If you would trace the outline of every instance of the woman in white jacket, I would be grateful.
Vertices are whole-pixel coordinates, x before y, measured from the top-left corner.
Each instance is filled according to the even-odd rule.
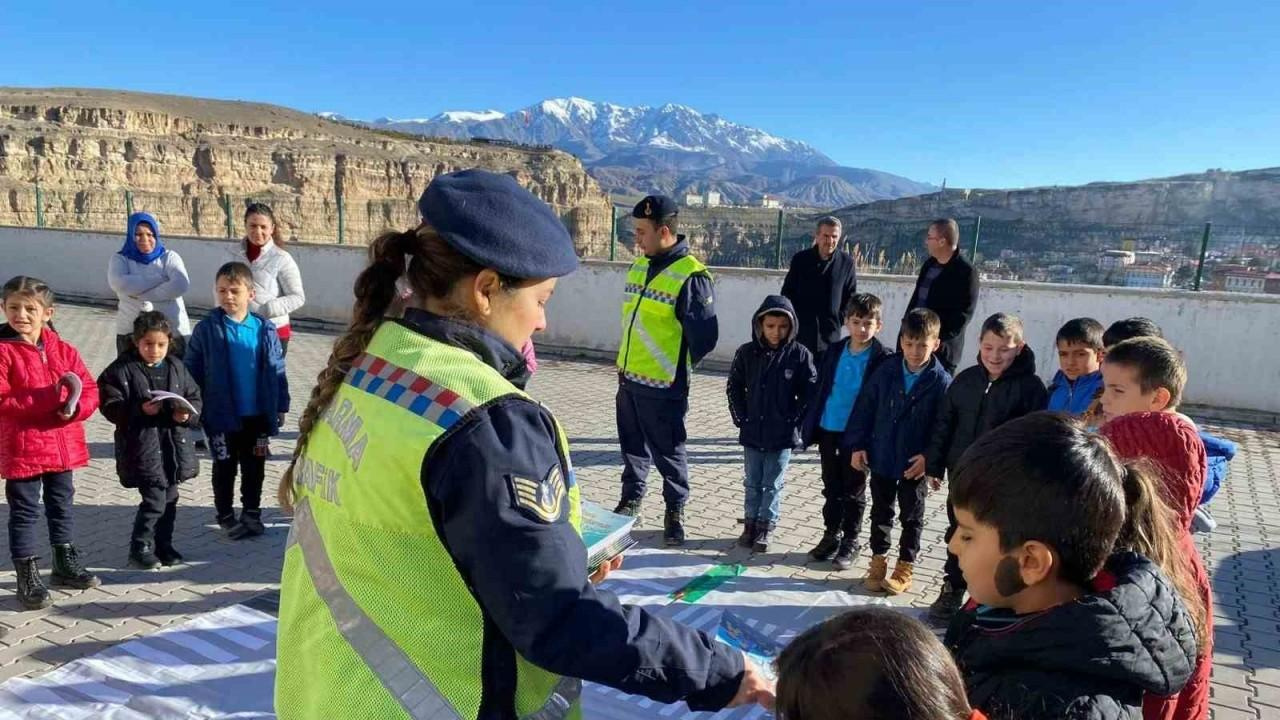
[[[254,280],[254,296],[249,309],[269,318],[276,327],[283,351],[287,353],[291,332],[289,315],[304,306],[305,296],[301,275],[295,260],[281,247],[283,241],[278,231],[272,209],[264,203],[250,203],[245,212],[246,237],[233,251],[234,259],[250,266]]]
[[[183,298],[190,285],[188,273],[179,254],[165,248],[161,240],[156,219],[148,213],[138,212],[129,216],[125,241],[121,250],[110,258],[107,282],[119,299],[116,320],[116,343],[118,354],[123,355],[133,347],[132,335],[134,320],[141,312],[155,310],[163,313],[177,332],[170,346],[170,354],[181,358],[191,329]]]

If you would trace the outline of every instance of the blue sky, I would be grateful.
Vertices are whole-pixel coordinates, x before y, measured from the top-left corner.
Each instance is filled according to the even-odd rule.
[[[101,87],[271,102],[309,111],[336,111],[352,117],[420,117],[446,110],[516,109],[548,97],[575,96],[630,105],[677,102],[814,145],[842,164],[879,169],[954,187],[1015,187],[1163,176],[1211,168],[1246,169],[1280,164],[1280,2],[1168,2],[685,3],[429,3],[205,3],[139,2],[126,4],[69,0],[40,7],[0,0],[0,85]]]

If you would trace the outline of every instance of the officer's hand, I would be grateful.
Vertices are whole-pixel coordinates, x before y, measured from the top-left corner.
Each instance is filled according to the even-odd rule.
[[[757,704],[770,711],[774,709],[776,686],[774,682],[766,677],[754,663],[744,655],[745,665],[745,671],[737,693],[726,707],[737,707],[749,704]]]
[[[918,454],[910,459],[910,463],[904,474],[904,478],[908,480],[915,480],[923,476],[926,470],[926,463],[925,458],[922,454]]]
[[[149,416],[155,416],[162,410],[162,400],[151,400],[142,404],[141,407],[143,413]]]
[[[611,572],[620,568],[623,563],[623,556],[619,555],[602,564],[588,579],[594,584],[598,584],[604,581]]]
[[[852,468],[865,473],[867,469],[867,452],[864,450],[853,452],[850,458],[850,463]]]

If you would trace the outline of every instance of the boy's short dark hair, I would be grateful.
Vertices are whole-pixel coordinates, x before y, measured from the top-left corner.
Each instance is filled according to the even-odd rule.
[[[883,302],[878,296],[869,293],[856,293],[850,299],[845,311],[845,318],[857,317],[872,318],[880,321],[882,315]]]
[[[1078,421],[1061,413],[1036,412],[1003,424],[980,437],[960,458],[949,492],[952,503],[998,531],[1002,551],[1008,552],[1029,541],[1040,541],[1054,550],[1062,565],[1057,577],[1084,586],[1101,568],[1112,551],[1125,522],[1124,468],[1119,467],[1104,439],[1086,431]]]
[[[1187,379],[1186,367],[1178,351],[1160,337],[1144,336],[1121,341],[1107,350],[1105,360],[1107,364],[1133,368],[1143,393],[1150,393],[1159,388],[1164,388],[1170,393],[1169,408],[1178,407]]]
[[[225,279],[230,281],[243,283],[251,289],[253,286],[253,278],[252,271],[248,265],[244,263],[236,261],[232,261],[221,266],[215,274],[215,282],[219,279]]]
[[[999,312],[990,316],[983,322],[980,333],[980,338],[988,333],[992,333],[1001,338],[1019,343],[1024,341],[1024,327],[1020,317],[1009,313]]]
[[[31,276],[19,275],[8,280],[0,291],[0,302],[5,302],[13,295],[21,295],[34,298],[46,308],[53,307],[55,298],[54,294],[49,285],[42,280]]]
[[[932,632],[915,619],[888,608],[864,607],[840,614],[800,634],[777,657],[778,680],[776,705],[779,717],[806,720],[845,720],[849,718],[913,718],[917,720],[951,720],[968,717],[971,712],[960,673],[947,650]]]
[[[1139,337],[1152,337],[1163,338],[1162,330],[1155,322],[1148,318],[1142,317],[1134,317],[1114,322],[1103,334],[1103,345],[1108,348],[1120,342]]]
[[[1104,329],[1100,322],[1092,318],[1084,317],[1067,321],[1059,330],[1055,339],[1055,344],[1082,345],[1093,350],[1101,350],[1105,348],[1103,337]]]
[[[900,333],[902,337],[915,340],[922,339],[926,340],[940,337],[941,323],[940,318],[934,311],[924,308],[916,308],[907,314],[903,319]]]
[[[135,343],[140,342],[149,332],[162,332],[172,338],[172,328],[164,313],[157,311],[143,311],[135,318],[132,331],[132,337]]]

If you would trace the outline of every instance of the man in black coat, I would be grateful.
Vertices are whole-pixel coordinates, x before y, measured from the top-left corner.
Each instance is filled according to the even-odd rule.
[[[792,258],[781,292],[794,306],[799,324],[797,341],[809,349],[817,362],[827,346],[840,340],[844,318],[844,311],[850,299],[856,292],[856,274],[853,259],[849,253],[839,247],[842,228],[840,220],[831,215],[818,220],[814,235],[814,245],[795,254]]]
[[[927,308],[938,314],[942,322],[940,345],[937,356],[947,371],[953,375],[963,353],[966,328],[976,308],[980,286],[978,274],[971,265],[961,254],[959,248],[959,226],[955,220],[949,218],[932,221],[928,228],[925,245],[930,257],[921,268],[915,289],[904,315],[919,307]]]

